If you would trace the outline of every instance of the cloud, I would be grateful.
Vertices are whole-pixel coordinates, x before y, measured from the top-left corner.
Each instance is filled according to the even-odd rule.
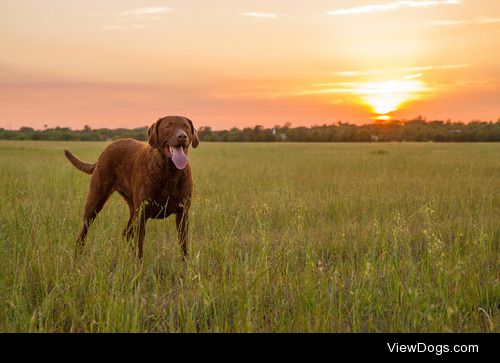
[[[441,65],[423,66],[402,68],[375,70],[351,71],[346,71],[336,72],[333,74],[337,76],[350,77],[364,76],[389,74],[400,73],[404,73],[419,72],[431,70],[445,70],[450,69],[467,68],[471,66],[468,64],[451,64],[447,65]]]
[[[139,30],[148,28],[152,21],[158,21],[162,15],[173,11],[171,8],[164,6],[157,6],[155,7],[143,7],[114,14],[114,19],[117,24],[112,24],[101,26],[102,29],[116,31],[126,29],[132,29]]]
[[[477,19],[455,20],[441,20],[433,21],[429,23],[432,26],[453,26],[471,24],[483,24],[500,23],[500,18],[479,18]]]
[[[420,78],[423,74],[424,73],[420,73],[416,74],[410,75],[404,77],[404,79],[413,79]]]
[[[327,15],[337,16],[342,15],[356,15],[368,13],[372,13],[392,11],[397,10],[403,8],[427,8],[442,5],[458,5],[463,2],[460,0],[425,0],[421,1],[411,0],[406,1],[397,1],[388,3],[378,4],[374,4],[349,8],[343,8],[330,11],[326,12]]]
[[[323,94],[352,94],[354,90],[355,90],[363,86],[363,83],[357,82],[335,82],[331,83],[320,83],[312,84],[309,89],[302,90],[294,92],[290,95],[303,96]]]
[[[301,95],[318,94],[344,93],[355,94],[367,94],[380,93],[380,86],[384,86],[383,92],[390,93],[401,92],[416,84],[423,84],[419,81],[398,79],[400,80],[392,80],[377,82],[341,82],[319,83],[312,84],[310,89],[297,93]]]
[[[273,13],[253,12],[246,12],[241,15],[243,15],[249,17],[264,19],[269,19],[276,18],[277,16],[277,14]]]
[[[126,17],[135,17],[139,18],[144,17],[152,17],[157,16],[161,14],[167,13],[172,11],[172,9],[168,7],[164,6],[159,6],[155,7],[144,7],[122,12],[119,16]]]

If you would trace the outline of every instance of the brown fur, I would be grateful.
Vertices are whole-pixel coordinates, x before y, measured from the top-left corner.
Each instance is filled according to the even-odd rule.
[[[142,259],[146,223],[148,219],[163,219],[175,213],[179,240],[184,259],[187,255],[188,221],[193,185],[190,164],[183,170],[178,170],[164,150],[167,145],[173,146],[182,145],[187,155],[189,144],[196,148],[199,142],[195,128],[188,118],[177,116],[169,116],[160,119],[148,129],[148,144],[131,139],[123,139],[115,141],[104,150],[95,164],[84,163],[65,149],[65,155],[76,168],[92,176],[83,219],[83,226],[77,240],[77,250],[82,248],[90,225],[100,211],[111,194],[116,191],[123,197],[129,206],[130,216],[124,235],[128,240],[137,233],[138,257]],[[188,137],[184,139],[180,138],[179,133]]]

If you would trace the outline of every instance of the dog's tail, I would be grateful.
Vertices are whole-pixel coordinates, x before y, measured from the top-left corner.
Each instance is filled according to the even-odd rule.
[[[86,163],[82,161],[75,156],[69,151],[64,149],[64,153],[67,158],[75,167],[83,172],[88,174],[92,174],[95,170],[96,164],[92,164]]]

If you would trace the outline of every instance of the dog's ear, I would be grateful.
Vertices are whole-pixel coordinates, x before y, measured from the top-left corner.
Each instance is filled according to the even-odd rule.
[[[163,119],[159,119],[158,121],[152,124],[149,128],[147,132],[148,142],[150,146],[154,148],[158,148],[160,146],[158,142],[158,126],[162,120]]]
[[[190,124],[191,127],[191,131],[193,136],[192,143],[192,147],[195,148],[199,145],[199,141],[197,131],[194,126],[192,121],[189,119],[187,119]]]

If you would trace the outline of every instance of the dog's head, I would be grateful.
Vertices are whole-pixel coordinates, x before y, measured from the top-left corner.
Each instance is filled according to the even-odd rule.
[[[167,159],[171,160],[177,169],[181,170],[187,167],[189,162],[187,157],[188,149],[191,144],[194,149],[198,146],[199,142],[196,130],[191,120],[181,116],[168,116],[160,119],[149,127],[147,134],[149,143],[151,147],[159,149]]]

